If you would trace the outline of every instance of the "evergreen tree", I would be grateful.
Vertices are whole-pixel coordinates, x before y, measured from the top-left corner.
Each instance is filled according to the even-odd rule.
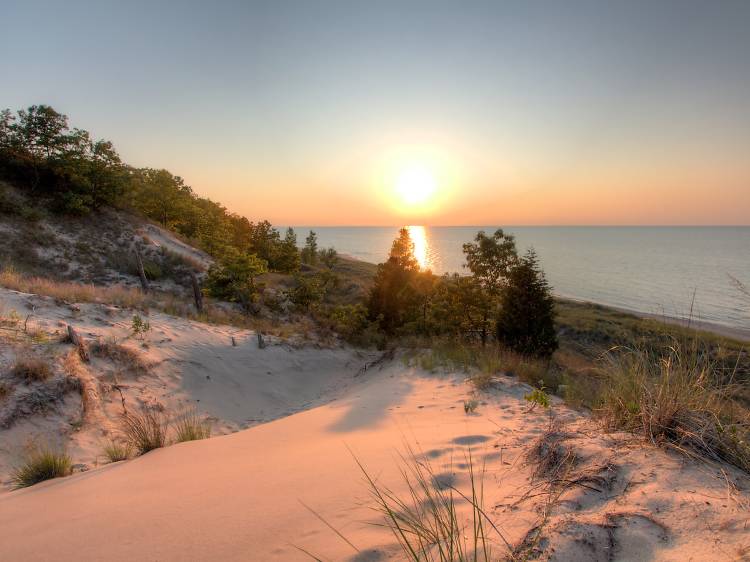
[[[315,232],[311,230],[305,240],[306,244],[301,253],[301,258],[303,262],[309,265],[314,265],[317,263],[318,253],[317,236]]]
[[[501,301],[501,309],[497,324],[497,334],[498,340],[518,353],[549,358],[559,346],[554,325],[555,310],[551,289],[538,263],[537,255],[531,248],[510,271],[507,285],[503,291]]]

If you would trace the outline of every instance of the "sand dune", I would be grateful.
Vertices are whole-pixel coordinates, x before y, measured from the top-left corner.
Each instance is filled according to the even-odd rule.
[[[213,417],[219,432],[242,431],[156,450],[133,460],[98,467],[92,457],[104,431],[113,431],[119,402],[112,396],[103,397],[104,424],[68,434],[74,461],[89,457],[91,470],[0,495],[0,560],[310,560],[301,548],[324,560],[373,561],[401,559],[394,537],[381,526],[353,454],[380,483],[404,494],[399,453],[408,445],[423,453],[437,475],[436,485],[467,488],[469,450],[476,467],[484,465],[485,508],[508,541],[534,558],[553,560],[742,560],[750,551],[748,479],[731,468],[699,462],[646,444],[630,434],[607,434],[589,418],[555,401],[551,411],[556,430],[550,434],[550,412],[531,408],[523,398],[529,387],[502,376],[494,389],[481,395],[477,413],[466,415],[462,403],[475,392],[462,373],[427,373],[404,365],[397,357],[364,370],[380,354],[307,345],[297,347],[277,340],[261,350],[252,332],[202,324],[153,313],[146,347],[137,338],[124,340],[151,362],[150,373],[128,378],[127,403],[161,402],[168,409],[191,403]],[[78,310],[19,293],[3,292],[3,306],[20,308],[33,300],[37,322],[50,328],[72,320],[88,338],[125,334],[129,312],[82,304]],[[552,486],[528,454],[541,439],[565,452],[570,463],[563,482]],[[104,382],[113,366],[97,359],[90,369]],[[341,540],[308,507],[347,537],[354,547]],[[509,552],[499,539],[495,551],[501,559]]]

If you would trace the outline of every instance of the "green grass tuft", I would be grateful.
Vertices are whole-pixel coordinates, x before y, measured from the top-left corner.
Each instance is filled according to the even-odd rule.
[[[29,451],[25,456],[21,464],[14,469],[11,475],[11,480],[16,488],[21,488],[31,486],[42,481],[70,475],[72,471],[72,462],[70,456],[64,453],[55,451],[46,447],[40,446],[36,446],[33,450]]]

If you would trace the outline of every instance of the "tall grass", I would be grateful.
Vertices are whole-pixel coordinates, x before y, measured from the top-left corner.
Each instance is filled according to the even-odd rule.
[[[440,482],[426,457],[416,455],[408,448],[408,454],[402,458],[401,476],[408,492],[401,497],[371,476],[360,462],[355,459],[363,473],[378,512],[383,516],[383,526],[389,529],[397,540],[406,559],[415,562],[489,562],[499,558],[495,551],[499,544],[503,545],[509,555],[513,552],[512,547],[486,513],[483,504],[483,482],[484,468],[477,474],[470,452],[467,457],[469,484],[466,492]],[[470,513],[467,517],[463,516],[460,506],[465,503]]]
[[[175,442],[181,442],[205,439],[209,438],[211,433],[211,424],[206,420],[200,418],[195,412],[191,411],[185,413],[178,417],[174,424],[175,432]]]
[[[72,460],[66,453],[53,450],[47,446],[35,445],[31,450],[27,451],[20,465],[15,468],[11,475],[11,481],[16,488],[28,487],[45,480],[71,475],[72,470]]]
[[[25,276],[10,268],[0,269],[0,286],[21,292],[43,295],[69,302],[88,302],[112,304],[130,308],[147,308],[149,302],[146,295],[136,289],[116,285],[104,287],[78,283],[57,281],[46,278]]]
[[[105,445],[103,449],[104,454],[109,462],[116,462],[126,460],[130,457],[131,451],[131,445],[128,443],[124,443],[110,439]]]
[[[685,452],[728,462],[746,470],[750,470],[750,414],[734,398],[738,393],[733,370],[728,372],[695,342],[675,342],[659,354],[641,349],[618,349],[607,355],[603,368],[609,383],[603,387],[598,412],[609,426],[641,433],[654,443],[667,444]]]
[[[11,369],[12,374],[28,383],[44,381],[52,376],[52,368],[48,362],[38,357],[19,358],[14,364]]]
[[[152,409],[148,409],[135,413],[128,413],[122,416],[122,427],[126,442],[130,446],[139,454],[144,454],[152,450],[166,446],[167,440],[167,435],[169,428],[169,421],[165,415]]]

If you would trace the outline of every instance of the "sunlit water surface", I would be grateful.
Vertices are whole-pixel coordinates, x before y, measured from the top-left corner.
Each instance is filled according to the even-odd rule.
[[[515,235],[520,252],[533,245],[549,280],[558,295],[642,312],[684,317],[691,315],[695,318],[736,328],[750,329],[750,305],[737,289],[730,276],[750,284],[750,227],[506,227],[505,231]],[[420,265],[437,273],[465,272],[462,244],[471,240],[479,229],[492,233],[496,227],[435,227],[409,226],[415,245],[415,253]],[[333,246],[341,253],[374,263],[384,261],[399,227],[295,227],[301,240],[310,228],[317,231],[320,247]]]

